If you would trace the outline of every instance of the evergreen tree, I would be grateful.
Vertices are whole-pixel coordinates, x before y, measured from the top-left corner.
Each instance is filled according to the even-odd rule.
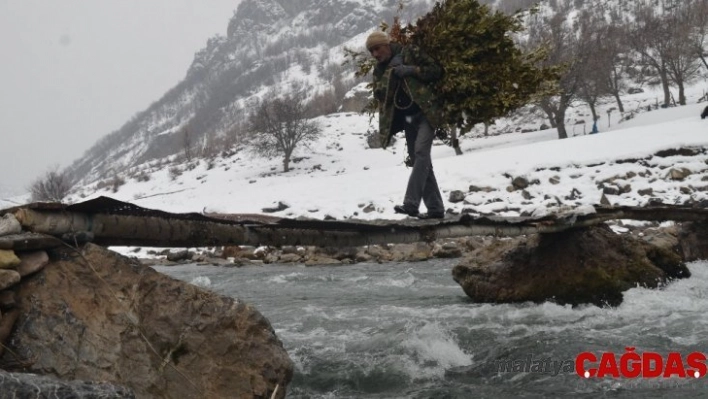
[[[438,61],[444,70],[444,75],[435,88],[446,125],[450,128],[459,128],[463,134],[479,123],[489,122],[525,105],[544,94],[550,93],[558,76],[559,66],[539,67],[546,54],[541,48],[524,53],[514,40],[514,36],[523,31],[522,13],[507,15],[499,11],[493,12],[487,5],[482,5],[476,0],[445,0],[437,3],[431,11],[412,24],[401,26],[397,17],[391,27],[382,24],[382,30],[388,31],[393,40],[405,45],[410,44],[418,46]],[[347,56],[359,65],[357,76],[367,75],[373,66],[373,61],[362,58],[363,54],[347,50]],[[370,104],[367,110],[376,110],[376,104]]]

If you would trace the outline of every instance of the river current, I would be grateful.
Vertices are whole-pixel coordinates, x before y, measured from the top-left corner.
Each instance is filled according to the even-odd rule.
[[[472,302],[452,279],[451,270],[458,260],[433,260],[418,263],[361,264],[342,266],[265,265],[236,268],[191,265],[154,267],[160,272],[219,293],[250,303],[269,319],[295,365],[294,378],[288,389],[288,398],[525,398],[545,397],[618,398],[708,397],[708,377],[692,378],[582,378],[568,367],[581,352],[592,352],[600,358],[603,352],[615,352],[618,361],[630,346],[638,353],[657,352],[665,359],[670,352],[678,352],[684,357],[693,352],[708,353],[708,262],[689,263],[693,277],[675,282],[660,290],[637,288],[626,291],[623,305],[613,308],[559,306],[553,303],[533,304],[484,304]]]

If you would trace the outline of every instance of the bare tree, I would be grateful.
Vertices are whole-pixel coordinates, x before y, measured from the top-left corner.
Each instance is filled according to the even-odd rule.
[[[30,189],[31,197],[32,201],[54,201],[59,202],[68,194],[72,186],[67,175],[59,171],[59,167],[54,165],[44,176],[39,178],[31,184]]]
[[[685,85],[698,76],[700,69],[699,60],[702,56],[706,29],[708,5],[706,0],[685,0],[680,2],[672,2],[662,3],[660,8],[653,4],[645,4],[639,7],[636,13],[635,22],[628,36],[633,49],[639,54],[644,65],[649,66],[655,70],[660,78],[664,92],[664,105],[669,105],[672,101],[670,89],[670,82],[676,83],[679,91],[678,102],[682,105],[686,105]]]
[[[183,138],[182,142],[184,150],[184,153],[186,161],[191,161],[193,157],[192,150],[192,145],[193,145],[191,136],[188,128],[184,128],[182,132]]]
[[[670,35],[669,28],[655,7],[651,5],[643,5],[636,11],[635,22],[630,30],[628,38],[634,51],[638,53],[640,57],[640,64],[651,67],[657,74],[661,81],[664,94],[664,105],[669,105],[671,101],[670,83],[668,67],[666,62],[672,41]]]
[[[573,25],[569,23],[567,10],[560,10],[550,17],[534,16],[530,22],[529,33],[529,44],[533,47],[544,44],[547,46],[549,54],[544,66],[557,65],[564,65],[564,70],[557,84],[557,95],[541,98],[539,105],[547,115],[552,126],[557,128],[559,139],[568,138],[565,122],[565,115],[568,108],[578,97],[587,61],[591,56],[579,25]]]
[[[606,76],[607,81],[606,86],[609,92],[615,99],[620,113],[624,113],[624,106],[622,102],[620,94],[626,89],[626,72],[633,62],[629,56],[630,50],[626,38],[626,27],[617,21],[606,26],[602,39],[598,44],[608,63],[609,72]]]
[[[249,119],[249,130],[252,134],[251,144],[259,154],[266,156],[283,155],[283,171],[288,172],[292,155],[297,146],[303,144],[305,145],[319,137],[321,130],[320,126],[315,122],[306,118],[307,112],[304,102],[304,96],[299,94],[264,100]]]
[[[667,51],[666,64],[669,75],[673,82],[678,86],[679,92],[679,105],[686,105],[685,89],[685,85],[694,79],[699,76],[700,66],[698,58],[691,40],[693,14],[696,10],[694,2],[690,1],[686,1],[676,5],[665,15],[665,19],[671,39],[671,45]]]
[[[593,123],[596,123],[599,118],[597,111],[598,100],[610,94],[609,84],[614,58],[602,44],[607,40],[608,30],[608,25],[602,14],[594,14],[589,11],[583,11],[578,19],[576,30],[581,38],[578,44],[584,48],[585,56],[585,61],[582,65],[578,66],[580,79],[578,81],[578,97],[590,106]]]
[[[708,62],[706,59],[708,56],[708,51],[705,47],[708,41],[708,0],[695,0],[691,2],[695,5],[693,11],[691,14],[691,24],[693,29],[690,38],[692,50],[695,54],[702,62],[705,67],[708,68]]]

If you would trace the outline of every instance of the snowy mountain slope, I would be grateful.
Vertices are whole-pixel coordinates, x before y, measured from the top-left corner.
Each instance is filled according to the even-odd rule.
[[[463,156],[456,156],[451,148],[437,141],[433,149],[433,164],[449,212],[492,213],[506,215],[536,214],[600,204],[603,194],[612,205],[642,205],[652,202],[675,203],[699,202],[708,199],[708,139],[706,122],[698,116],[704,104],[694,103],[689,106],[657,110],[639,114],[629,123],[616,125],[606,132],[558,140],[554,129],[474,138],[463,141]],[[289,207],[276,214],[289,217],[383,219],[401,219],[391,208],[402,200],[409,171],[403,164],[404,140],[400,140],[389,150],[368,149],[365,136],[371,125],[367,116],[353,113],[339,113],[317,118],[324,130],[323,137],[309,148],[301,148],[296,152],[293,171],[282,173],[280,160],[256,157],[245,150],[211,162],[199,161],[153,169],[146,179],[131,178],[114,193],[109,186],[96,190],[95,186],[85,186],[83,195],[74,195],[68,201],[79,201],[100,195],[105,195],[146,207],[178,212],[212,211],[230,213],[259,213],[282,202]],[[524,177],[531,183],[526,189],[508,190],[514,177]],[[658,152],[678,148],[696,148],[695,154],[664,153]],[[690,174],[681,180],[672,179],[670,171],[684,169]],[[450,195],[459,190],[465,201],[453,202]],[[646,103],[653,101],[653,93],[644,93]],[[694,97],[700,95],[702,87],[694,87]]]
[[[198,52],[184,79],[146,110],[140,113],[118,130],[101,140],[69,168],[71,176],[82,184],[96,181],[128,167],[175,154],[183,150],[187,132],[190,142],[197,147],[203,147],[221,137],[240,135],[245,116],[265,93],[277,92],[284,93],[303,89],[314,95],[331,89],[335,83],[349,87],[355,84],[351,71],[342,67],[343,46],[352,44],[351,40],[356,37],[355,47],[361,47],[360,35],[374,28],[383,20],[391,20],[397,0],[280,0],[243,0],[230,21],[226,37],[215,37],[209,40],[205,48]],[[427,9],[432,0],[417,0],[406,7],[409,13],[421,12]]]
[[[209,148],[218,150],[227,149],[236,137],[242,134],[245,117],[261,98],[274,92],[287,93],[297,90],[305,90],[312,96],[324,93],[336,86],[347,88],[359,83],[352,77],[352,70],[342,67],[343,47],[360,48],[368,32],[382,21],[391,21],[396,11],[398,0],[243,0],[229,23],[226,37],[214,37],[197,53],[183,80],[161,98],[118,130],[104,138],[68,169],[71,175],[81,186],[124,177],[125,172],[162,164],[184,152],[186,142],[196,151]],[[518,113],[496,121],[489,129],[491,134],[544,130],[547,122],[538,108],[531,106]],[[570,135],[586,134],[592,126],[589,110],[581,104],[576,104],[566,117]],[[652,98],[646,95],[627,95],[624,99],[627,112],[624,116],[637,114],[658,101],[658,93]],[[609,12],[630,12],[640,3],[617,0],[595,0],[591,4]],[[620,115],[608,111],[614,107],[612,100],[602,100],[599,105],[601,131],[615,126]],[[418,0],[407,3],[403,17],[412,20],[430,9],[433,0]],[[466,148],[472,150],[482,145],[469,139],[483,136],[483,126],[478,126],[464,138]],[[495,6],[508,11],[528,5],[529,1],[497,0]],[[566,1],[542,2],[542,9],[550,10],[552,5],[574,7],[579,2]],[[589,7],[588,3],[581,3],[579,7]]]

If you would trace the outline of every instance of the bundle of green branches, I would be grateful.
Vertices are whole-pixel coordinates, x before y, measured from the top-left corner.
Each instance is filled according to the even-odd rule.
[[[457,127],[463,135],[478,123],[489,123],[531,102],[539,96],[549,94],[558,78],[558,71],[553,68],[542,68],[540,63],[547,56],[543,48],[525,52],[515,43],[513,36],[523,31],[522,12],[510,16],[498,11],[494,12],[488,7],[475,0],[444,0],[437,3],[431,11],[416,21],[415,25],[401,26],[397,18],[390,27],[383,23],[382,29],[388,32],[393,40],[405,45],[412,44],[418,46],[438,61],[444,70],[443,79],[437,83],[436,90],[443,114],[443,118],[448,128]],[[368,74],[372,64],[359,60],[359,77]],[[358,58],[350,51],[348,55],[357,61]]]

